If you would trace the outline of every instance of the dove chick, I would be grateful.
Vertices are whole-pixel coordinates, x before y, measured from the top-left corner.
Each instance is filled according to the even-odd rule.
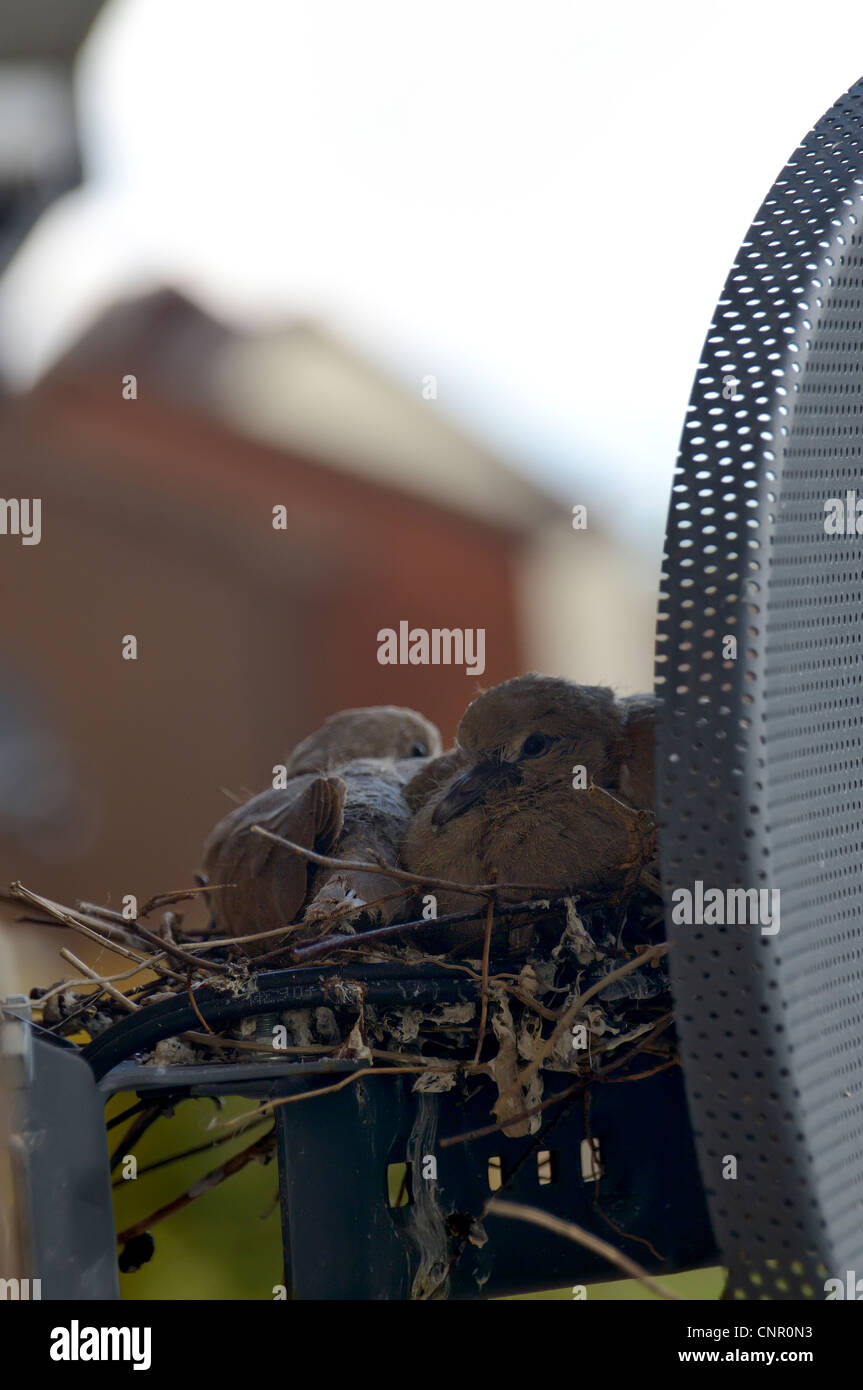
[[[217,930],[237,937],[274,930],[302,921],[307,925],[291,938],[299,941],[326,929],[327,919],[339,909],[338,927],[364,916],[371,922],[391,920],[401,904],[398,899],[368,912],[365,905],[401,887],[385,875],[338,870],[313,864],[304,857],[252,831],[254,824],[307,849],[337,857],[394,864],[412,811],[402,792],[405,785],[442,747],[436,727],[414,711],[389,706],[340,712],[297,746],[285,764],[288,774],[286,786],[265,790],[226,816],[211,832],[204,847],[204,871],[211,885],[232,885],[213,889],[210,899]],[[273,939],[247,943],[251,954],[275,948]]]
[[[375,706],[337,712],[325,720],[322,726],[299,743],[286,760],[286,770],[289,777],[304,773],[329,771],[359,758],[382,758],[405,759],[436,756],[441,750],[441,738],[438,729],[421,714],[410,709],[394,706]]]
[[[650,695],[617,700],[609,688],[584,686],[559,678],[531,674],[513,678],[481,694],[468,707],[457,729],[456,747],[420,771],[405,793],[416,807],[401,849],[402,864],[411,872],[466,883],[500,882],[576,892],[602,889],[620,878],[632,853],[631,832],[620,805],[649,810],[653,803],[653,728],[657,703]],[[438,893],[438,914],[476,906],[476,899],[455,892]],[[530,895],[530,891],[514,890],[501,894],[513,902]]]

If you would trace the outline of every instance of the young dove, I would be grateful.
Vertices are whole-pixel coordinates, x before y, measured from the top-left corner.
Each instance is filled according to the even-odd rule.
[[[383,758],[406,759],[437,756],[441,748],[440,732],[425,717],[410,709],[392,706],[376,706],[342,711],[327,718],[322,726],[298,744],[286,761],[286,770],[289,776],[312,772],[326,772],[359,758]]]
[[[306,928],[293,936],[297,941],[316,934],[335,909],[349,907],[355,910],[337,918],[339,928],[360,916],[365,904],[402,886],[382,874],[364,874],[324,868],[250,830],[256,824],[307,849],[352,860],[379,858],[396,865],[399,845],[412,812],[403,795],[404,784],[442,748],[439,732],[427,719],[411,710],[388,706],[345,711],[333,716],[295,748],[285,764],[289,780],[284,787],[266,790],[231,812],[212,830],[204,848],[204,871],[211,885],[234,885],[212,891],[209,896],[218,933],[241,936],[295,924],[301,916]],[[397,899],[367,914],[372,921],[390,921],[402,903]],[[278,944],[266,939],[248,944],[250,953],[268,951]]]
[[[574,891],[596,890],[620,881],[633,856],[631,820],[622,807],[653,808],[653,749],[656,700],[647,694],[617,701],[609,688],[581,686],[563,679],[531,674],[509,680],[481,694],[468,707],[457,729],[457,747],[421,770],[405,792],[415,809],[401,849],[402,866],[413,872],[464,883],[512,883]],[[478,899],[454,892],[437,893],[438,915],[476,905]],[[530,896],[529,890],[501,894],[512,902]],[[577,788],[582,783],[611,793]]]

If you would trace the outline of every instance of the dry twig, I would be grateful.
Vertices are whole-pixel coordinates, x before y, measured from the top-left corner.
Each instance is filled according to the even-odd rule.
[[[544,885],[511,883],[478,885],[470,885],[408,872],[382,862],[376,863],[344,860],[320,854],[274,833],[257,824],[250,827],[250,832],[258,834],[316,864],[330,869],[374,874],[410,884],[417,887],[422,886],[446,892],[457,892],[483,897],[500,890],[535,892],[549,891]]]
[[[475,1054],[473,1059],[475,1065],[479,1062],[485,1035],[488,1011],[489,989],[489,964],[491,939],[494,914],[494,900],[491,896],[488,901],[482,959],[481,996],[481,1010]]]
[[[661,1298],[672,1301],[680,1301],[678,1295],[658,1282],[641,1266],[608,1243],[575,1223],[565,1221],[538,1208],[515,1202],[505,1202],[493,1197],[486,1205],[485,1213],[522,1221],[541,1227],[576,1243],[605,1259],[629,1277],[637,1280]]]
[[[270,1129],[267,1133],[197,1181],[185,1192],[147,1217],[118,1234],[117,1242],[121,1247],[136,1237],[148,1232],[155,1226],[170,1216],[183,1209],[254,1160],[269,1157],[276,1146],[273,1133]]]
[[[576,999],[564,1012],[549,1037],[543,1044],[537,1055],[520,1073],[516,1082],[507,1090],[512,1091],[527,1084],[551,1054],[559,1038],[570,1029],[572,1024],[587,1002],[600,993],[611,983],[660,958],[669,951],[669,943],[665,942],[650,947],[636,957],[610,972],[581,994]]]

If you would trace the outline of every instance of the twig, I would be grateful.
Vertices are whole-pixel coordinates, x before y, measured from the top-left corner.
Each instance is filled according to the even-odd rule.
[[[274,1133],[270,1129],[266,1134],[194,1183],[188,1190],[149,1216],[118,1234],[117,1241],[119,1245],[124,1245],[187,1206],[208,1191],[217,1186],[252,1161],[269,1154],[274,1147]]]
[[[137,1180],[147,1174],[234,1141],[243,1131],[237,1131],[237,1133],[225,1135],[158,1160],[137,1169]],[[116,1188],[124,1186],[126,1179],[114,1179],[112,1187]],[[257,1127],[251,1125],[247,1128]]]
[[[92,1011],[100,1001],[104,992],[103,988],[99,987],[79,1006],[50,1026],[46,1026],[46,1031],[53,1034],[67,1036],[71,1032],[69,1025],[81,1015],[85,1015]],[[81,1024],[85,1029],[87,1020],[83,1019]]]
[[[396,1075],[419,1074],[436,1069],[425,1064],[421,1066],[363,1067],[349,1073],[338,1082],[310,1091],[303,1091],[291,1096],[277,1098],[263,1103],[254,1111],[245,1112],[231,1121],[224,1122],[210,1121],[210,1127],[224,1127],[229,1128],[256,1115],[261,1115],[279,1106],[322,1096],[339,1090],[367,1075]],[[472,1064],[460,1063],[456,1065],[467,1071],[477,1070]]]
[[[628,1052],[598,1070],[596,1074],[598,1080],[604,1080],[610,1072],[618,1070],[642,1051],[650,1043],[674,1022],[673,1012],[669,1011],[661,1017],[650,1031],[634,1041],[636,1045]]]
[[[657,1262],[663,1262],[664,1258],[647,1238],[629,1233],[604,1212],[599,1202],[599,1189],[604,1172],[601,1162],[594,1164],[592,1205],[599,1218],[620,1238],[643,1244]],[[594,1152],[594,1138],[591,1122],[592,1085],[585,1089],[583,1105],[583,1118],[585,1138],[590,1151]]]
[[[484,1040],[488,1011],[489,989],[489,964],[491,939],[494,916],[494,898],[490,897],[488,901],[482,958],[481,993],[481,1009],[476,1048],[473,1061],[475,1065],[479,1063],[481,1053]]]
[[[163,952],[174,959],[196,968],[221,973],[229,973],[231,967],[222,961],[202,961],[181,947],[160,937],[136,919],[129,923],[135,931],[149,944],[157,947]]]
[[[74,915],[76,921],[99,931],[111,940],[118,939],[132,946],[132,924],[121,912],[76,898],[73,907],[69,908],[41,895],[38,899],[43,905],[44,916],[36,914],[22,914],[14,920],[19,923],[55,927],[69,924],[63,920],[62,913]],[[19,882],[9,884],[10,892],[0,892],[0,902],[18,905],[21,899],[34,902],[36,897]]]
[[[91,981],[99,984],[128,1012],[137,1012],[140,1006],[118,990],[108,978],[99,976],[98,972],[93,970],[80,960],[67,948],[61,948],[60,955],[83,974],[90,977]]]
[[[130,1125],[110,1159],[110,1171],[113,1172],[123,1159],[130,1154],[135,1145],[152,1126],[164,1111],[164,1106],[160,1104],[149,1104]]]
[[[266,1054],[270,1056],[282,1054],[287,1055],[314,1056],[332,1053],[333,1044],[308,1044],[301,1046],[288,1046],[276,1049],[268,1042],[227,1038],[221,1035],[186,1030],[181,1036],[194,1044],[223,1050],[233,1050]]]
[[[120,912],[103,905],[92,903],[85,900],[77,899],[74,904],[76,912],[93,917],[104,918],[108,921],[125,927],[129,920]]]
[[[408,872],[383,863],[373,864],[368,862],[344,860],[320,854],[274,833],[257,824],[250,827],[250,832],[258,834],[323,867],[374,874],[404,882],[418,887],[423,886],[447,892],[452,891],[483,897],[498,890],[516,890],[535,893],[545,890],[546,885],[513,883],[476,885],[468,885],[448,880],[432,878],[422,874]],[[563,890],[551,889],[554,894]]]
[[[543,1228],[578,1244],[603,1258],[629,1277],[637,1280],[661,1298],[672,1301],[680,1301],[679,1296],[659,1283],[641,1266],[605,1241],[572,1222],[566,1222],[538,1208],[515,1202],[505,1202],[493,1197],[486,1205],[485,1210],[487,1214],[523,1221]]]
[[[564,1012],[549,1037],[543,1044],[536,1056],[519,1074],[516,1080],[503,1094],[508,1094],[520,1087],[524,1087],[540,1069],[553,1050],[558,1040],[570,1027],[587,1002],[605,989],[609,984],[662,957],[669,949],[670,943],[663,942],[646,950],[621,966],[610,972],[581,994]]]
[[[228,972],[231,967],[221,962],[199,962],[195,956],[172,941],[159,936],[141,923],[140,919],[160,906],[197,896],[204,892],[213,891],[233,885],[208,885],[166,894],[156,895],[147,901],[134,919],[129,919],[112,909],[95,904],[79,902],[79,910],[98,917],[104,916],[110,922],[123,925],[130,934],[135,933],[150,945],[158,946],[160,952],[188,965],[219,972]]]
[[[610,1078],[605,1084],[622,1084],[646,1079],[671,1068],[680,1065],[680,1058],[675,1056],[668,1059],[662,1063],[648,1070],[638,1073],[621,1077]]]
[[[412,890],[408,888],[404,888],[361,904],[348,904],[329,913],[326,919],[327,929],[335,921],[352,914],[364,913],[393,900],[403,898]],[[254,957],[256,966],[284,954],[286,949],[283,945]],[[326,938],[327,941],[349,943],[358,939],[365,940],[368,933],[362,932],[358,938],[356,934],[344,934]],[[308,929],[309,923],[303,920],[286,928],[277,930],[274,934],[288,935],[297,933],[304,928]],[[298,959],[298,950],[291,950],[292,958]],[[246,941],[249,937],[237,937],[234,941]]]
[[[680,1064],[679,1057],[673,1056],[664,1060],[661,1064],[642,1072],[621,1077],[607,1077],[606,1073],[611,1067],[600,1073],[594,1078],[583,1076],[572,1086],[552,1096],[540,1103],[516,1115],[474,1130],[438,1140],[438,1147],[443,1148],[485,1137],[500,1130],[506,1125],[527,1119],[582,1089],[593,1078],[597,1084],[622,1084],[646,1079]],[[638,1044],[622,1059],[622,1063],[629,1061],[639,1053],[645,1050],[640,1039]],[[663,1027],[668,1026],[665,1020]]]
[[[133,1116],[138,1114],[143,1110],[149,1108],[152,1102],[149,1100],[140,1099],[133,1104],[107,1121],[105,1127],[108,1132],[115,1128]]]
[[[57,995],[94,982],[99,983],[102,987],[99,991],[87,997],[88,1000],[94,1000],[107,988],[107,984],[129,979],[141,973],[140,967],[136,965],[130,970],[108,976],[96,976],[87,968],[87,977],[79,980],[73,979],[65,980],[33,998],[34,1007],[42,1009],[45,1003]],[[60,954],[67,958],[66,954],[67,948],[60,948]]]
[[[575,1084],[514,1116],[508,1116],[502,1120],[471,1131],[438,1140],[438,1147],[442,1149],[486,1137],[500,1130],[505,1126],[528,1119],[557,1103],[574,1095],[586,1085],[587,1078],[581,1078]]]
[[[347,937],[340,935],[324,938],[308,946],[298,947],[293,950],[293,960],[304,962],[326,954],[332,949],[365,944],[395,936],[411,930],[448,926],[480,919],[486,911],[485,906],[444,914],[436,918],[422,918],[407,922],[397,923],[363,932],[353,937]],[[501,917],[538,909],[538,904],[532,900],[519,903],[496,904],[495,915]],[[544,897],[539,901],[552,907],[565,902],[570,895],[555,892],[550,896]]]
[[[232,884],[220,884],[216,885],[204,884],[192,888],[155,895],[147,900],[137,915],[138,919],[147,916],[158,907],[168,906],[178,902],[194,898],[203,894],[236,887]]]
[[[142,969],[156,969],[158,973],[164,974],[182,982],[184,978],[168,967],[159,965],[154,967],[151,957],[146,957],[86,926],[66,909],[34,892],[17,881],[9,885],[15,896],[20,897],[48,912],[69,927],[93,941],[102,947],[139,963]],[[160,951],[164,949],[164,943],[157,938]]]
[[[58,908],[61,912],[72,911],[78,922],[100,932],[111,942],[120,941],[128,945],[133,945],[132,935],[127,929],[127,924],[124,918],[122,929],[110,919],[105,919],[97,914],[89,914],[78,908],[67,909],[45,897],[45,915],[31,915],[23,914],[15,920],[19,923],[54,928],[70,925],[66,922],[58,919]],[[2,895],[5,900],[14,900],[13,895]]]
[[[186,992],[194,1012],[196,1016],[203,1026],[206,1033],[215,1035],[214,1031],[206,1020],[201,1012],[193,993],[191,976],[188,976],[186,986]]]
[[[556,1024],[559,1015],[536,1000],[527,992],[509,982],[520,977],[503,973],[491,976],[491,982],[498,985],[523,1005],[548,1021]],[[430,962],[441,968],[456,970],[466,973],[474,980],[481,980],[481,975],[465,963],[454,961],[432,956],[420,955],[422,959]],[[503,915],[505,910],[498,906],[496,910],[496,915]],[[515,905],[516,910],[523,910],[524,905]],[[441,917],[438,922],[445,921]]]
[[[197,955],[213,949],[226,948],[240,946],[248,942],[270,939],[289,935],[299,930],[304,925],[302,921],[275,928],[271,928],[263,931],[224,937],[210,937],[198,942],[187,943],[189,950]],[[255,956],[256,962],[264,958],[261,956]]]
[[[204,1034],[197,1032],[184,1032],[181,1037],[196,1044],[227,1050],[235,1050],[265,1054],[270,1057],[288,1056],[313,1057],[323,1054],[332,1055],[334,1043],[293,1045],[275,1048],[271,1043],[227,1038],[217,1035]],[[436,1058],[431,1056],[373,1048],[370,1052],[373,1059],[416,1064],[420,1070],[445,1071],[456,1071],[466,1066],[464,1059],[448,1058]]]

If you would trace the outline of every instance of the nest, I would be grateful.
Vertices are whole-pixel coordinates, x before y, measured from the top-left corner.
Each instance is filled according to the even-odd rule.
[[[273,951],[278,963],[301,969],[323,964],[336,968],[329,983],[330,1005],[283,1011],[270,1039],[261,1039],[253,1016],[214,1033],[195,1003],[196,992],[204,985],[241,996],[262,969],[262,955],[246,953],[242,938],[217,940],[183,930],[182,916],[172,910],[162,912],[158,927],[145,925],[148,915],[202,890],[163,895],[146,903],[133,923],[110,909],[81,901],[69,909],[15,883],[13,893],[41,911],[25,920],[59,922],[134,962],[118,975],[100,976],[65,947],[60,953],[84,978],[69,978],[31,995],[44,1029],[63,1035],[95,1039],[128,1014],[180,994],[190,999],[202,1028],[162,1042],[136,1060],[158,1064],[247,1060],[249,1051],[263,1058],[288,1055],[319,1064],[320,1059],[399,1062],[422,1069],[415,1090],[450,1089],[460,1070],[487,1071],[503,1091],[503,1072],[508,1069],[525,1085],[549,1070],[600,1081],[610,1068],[625,1075],[645,1055],[670,1065],[675,1060],[660,886],[649,872],[641,872],[637,881],[620,893],[580,898],[562,894],[497,904],[491,889],[485,906],[432,921],[419,920],[350,935],[330,935],[310,945]],[[477,982],[477,1002],[382,1007],[366,1002],[363,985],[339,976],[339,967],[389,965],[443,967]],[[442,931],[476,919],[483,938],[431,954],[417,943],[426,928],[439,941]],[[122,983],[145,971],[150,979],[122,990]]]
[[[448,1091],[484,1075],[492,1086],[489,1127],[440,1141],[443,1147],[498,1130],[513,1138],[539,1133],[547,1106],[559,1106],[596,1084],[638,1080],[678,1065],[666,956],[661,891],[652,866],[653,826],[638,812],[637,850],[613,891],[576,897],[564,892],[512,900],[511,885],[456,885],[476,895],[477,908],[429,921],[421,919],[363,931],[334,919],[315,942],[290,943],[301,924],[286,926],[262,956],[259,932],[251,955],[242,938],[216,939],[212,930],[185,929],[180,904],[214,888],[205,886],[158,896],[145,903],[133,921],[106,907],[82,901],[68,908],[15,883],[11,896],[30,905],[26,921],[58,923],[129,960],[128,970],[101,976],[65,947],[60,952],[75,974],[30,996],[44,1031],[96,1041],[130,1014],[183,994],[201,1026],[160,1041],[134,1059],[144,1065],[166,1065],[261,1060],[262,1066],[287,1057],[319,1071],[322,1060],[357,1063],[337,1085],[377,1072],[408,1074],[415,1092]],[[364,966],[366,979],[381,965],[444,970],[471,982],[473,997],[454,1003],[415,1001],[402,1007],[373,1002],[352,967]],[[276,965],[297,971],[328,966],[325,1003],[282,1011],[263,1036],[259,1018],[242,1016],[242,1002],[261,972]],[[187,1193],[189,1201],[251,1160],[270,1160],[275,1148],[272,1127]],[[138,1248],[158,1219],[178,1209],[178,1199],[119,1236],[128,1270],[149,1256]],[[236,1022],[213,1029],[198,1000],[202,987],[237,999]],[[164,1108],[151,1096],[133,1108],[137,1116],[113,1158],[125,1154]],[[214,1147],[269,1118],[277,1099],[257,1107],[205,1147]],[[474,921],[476,939],[440,949],[441,934]],[[544,1094],[548,1074],[563,1073],[568,1081]],[[402,873],[414,892],[434,885]],[[290,1096],[294,1102],[333,1088],[329,1085]],[[285,842],[287,848],[313,859],[323,858]],[[424,937],[436,943],[436,950],[424,949]]]

